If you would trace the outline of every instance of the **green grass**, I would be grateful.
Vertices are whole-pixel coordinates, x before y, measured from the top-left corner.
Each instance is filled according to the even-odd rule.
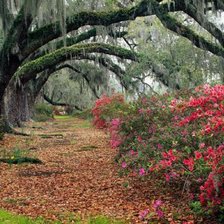
[[[90,121],[88,120],[83,120],[83,122],[81,123],[76,124],[72,127],[75,128],[88,128],[92,127],[92,125]]]
[[[33,219],[31,219],[27,217],[20,215],[15,215],[6,211],[2,210],[0,210],[0,224],[51,224],[52,222],[47,221],[41,218]],[[54,223],[56,224],[56,222]],[[57,224],[59,224],[58,222]]]
[[[89,218],[87,223],[90,224],[126,224],[123,222],[118,220],[110,219],[104,216],[96,216],[98,217],[93,217]]]
[[[57,120],[64,120],[71,119],[73,118],[69,115],[54,115],[54,118]]]
[[[91,151],[96,149],[99,147],[92,145],[87,145],[89,146],[84,146],[82,147],[78,150],[76,150],[80,152],[81,151]]]
[[[77,128],[90,128],[92,125],[90,120],[87,120],[83,119],[83,121],[80,125],[80,123],[78,124],[76,124],[72,127]],[[63,120],[67,121],[71,119],[71,120],[75,120],[73,119],[75,118],[69,115],[55,115],[54,118],[59,121],[63,121]]]
[[[61,224],[61,222],[59,220],[58,222],[48,221],[42,218],[33,219],[20,215],[16,215],[1,209],[0,210],[0,224]],[[95,217],[91,217],[89,218],[85,221],[79,221],[75,218],[73,216],[72,220],[71,217],[67,220],[71,220],[71,222],[69,221],[66,223],[87,224],[125,224],[125,223],[121,221],[108,218],[104,216],[99,216]]]

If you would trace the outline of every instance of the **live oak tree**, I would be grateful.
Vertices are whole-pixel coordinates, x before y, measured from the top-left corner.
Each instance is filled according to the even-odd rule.
[[[139,63],[132,63],[126,72],[125,77],[129,80],[134,77],[138,76],[137,78],[147,79],[151,78],[151,83],[157,83],[158,81],[170,89],[169,90],[184,88],[192,88],[205,82],[213,80],[217,82],[223,80],[223,62],[222,58],[218,57],[211,53],[200,49],[192,45],[190,41],[167,30],[156,17],[150,16],[152,17],[141,17],[130,23],[128,33],[125,37],[135,49],[143,55]],[[205,37],[209,39],[210,37],[209,33],[197,26],[197,24],[188,16],[178,12],[174,14],[180,20],[190,23],[195,30],[201,33]],[[153,64],[157,64],[158,68],[165,71],[161,75],[153,73],[150,69],[151,65],[150,60],[153,60]],[[149,82],[144,85],[150,91],[152,90],[148,86]],[[134,43],[130,40],[134,39]],[[138,74],[142,74],[140,78]]]
[[[68,60],[80,60],[87,59],[94,55],[105,54],[135,61],[139,61],[139,53],[117,46],[99,42],[100,38],[93,38],[98,36],[97,27],[100,26],[109,27],[108,32],[117,33],[116,24],[121,24],[125,21],[135,20],[138,16],[146,16],[155,15],[166,28],[188,39],[197,47],[210,52],[215,55],[222,58],[224,57],[224,43],[223,32],[211,22],[207,18],[206,14],[209,10],[220,11],[224,11],[224,2],[221,0],[204,1],[200,0],[170,0],[112,1],[89,1],[61,0],[51,0],[47,1],[37,0],[0,0],[0,12],[2,27],[1,33],[0,70],[0,115],[8,115],[8,120],[15,124],[23,120],[28,119],[27,112],[34,101],[33,96],[29,96],[29,92],[24,86],[31,81],[36,84],[41,76],[47,73],[51,74],[57,66]],[[181,12],[186,14],[193,19],[213,37],[213,41],[207,39],[175,17],[174,12]],[[96,42],[86,42],[92,37]],[[4,95],[9,100],[4,104]],[[156,66],[151,62],[152,69]],[[43,87],[40,82],[39,88]],[[125,3],[129,3],[127,7]]]

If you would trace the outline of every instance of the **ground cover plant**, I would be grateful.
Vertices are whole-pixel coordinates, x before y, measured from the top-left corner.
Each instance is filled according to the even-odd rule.
[[[153,176],[158,176],[168,183],[173,184],[176,188],[181,186],[183,194],[188,194],[192,199],[191,205],[194,211],[199,210],[203,214],[216,216],[222,222],[224,218],[223,208],[224,206],[224,141],[224,85],[204,85],[198,87],[191,91],[182,91],[172,94],[166,94],[161,96],[143,97],[136,102],[129,104],[131,110],[106,122],[111,134],[111,138],[112,146],[119,147],[119,152],[117,158],[121,166],[122,173],[131,173],[140,177]],[[155,211],[161,219],[163,214],[161,207],[162,202],[159,199],[155,204]],[[95,103],[101,113],[96,116],[104,119],[105,115],[103,113],[108,106],[104,105]],[[147,218],[150,212],[146,210],[141,214],[141,218]]]
[[[0,223],[4,223],[17,224],[45,224],[49,223],[49,224],[52,222],[49,222],[41,218],[33,219],[28,218],[24,216],[18,215],[13,214],[1,209],[0,212]]]
[[[32,219],[25,216],[13,214],[4,210],[0,210],[0,223],[20,224],[60,224],[63,222],[57,221],[51,221],[41,218]],[[95,224],[123,224],[123,222],[108,218],[104,216],[89,217],[89,218],[84,221],[81,221],[80,218],[79,218],[71,216],[69,217],[68,218],[68,222],[71,223],[82,224],[80,223]]]

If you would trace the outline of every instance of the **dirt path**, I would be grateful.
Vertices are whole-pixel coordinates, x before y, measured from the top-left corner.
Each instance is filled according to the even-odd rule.
[[[119,177],[119,170],[114,161],[115,151],[110,148],[108,144],[108,136],[102,131],[92,128],[88,122],[74,118],[58,119],[52,122],[44,123],[31,123],[30,127],[27,131],[31,131],[32,137],[11,136],[7,136],[0,147],[6,151],[16,148],[38,158],[44,162],[40,165],[29,164],[17,165],[9,165],[0,163],[0,199],[0,208],[5,208],[11,211],[32,216],[42,216],[46,218],[64,220],[65,223],[73,223],[68,221],[68,215],[71,220],[72,214],[81,216],[82,218],[92,215],[104,215],[123,219],[128,223],[141,223],[138,217],[139,211],[149,208],[153,199],[161,198],[161,190],[158,183],[153,183],[145,182],[139,183],[138,179],[123,177]],[[172,205],[172,200],[176,200],[173,206],[169,207],[170,210],[174,210],[179,214],[179,207],[183,210],[184,207],[178,199],[166,192],[166,199]],[[129,185],[125,187],[128,180]],[[175,203],[180,203],[177,207]]]

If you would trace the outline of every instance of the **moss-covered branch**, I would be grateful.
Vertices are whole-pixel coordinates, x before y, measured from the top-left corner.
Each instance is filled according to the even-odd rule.
[[[189,0],[189,2],[181,0],[172,0],[170,4],[171,11],[174,11],[176,7],[179,10],[183,11],[192,18],[202,27],[206,30],[219,41],[222,46],[224,46],[224,33],[212,23],[208,21],[207,17],[202,13],[204,13],[204,9],[198,8],[202,4],[202,0],[191,1]],[[215,9],[218,10],[224,10],[224,1],[222,0],[216,0],[215,2],[214,0]],[[159,15],[164,14],[165,17],[167,13],[168,12],[164,11],[164,6],[169,4],[165,2],[162,4],[163,8],[161,8],[157,7],[158,10],[159,8]],[[157,0],[158,4],[159,3],[163,2],[161,0]],[[172,31],[176,32],[176,31],[172,29]],[[179,33],[177,33],[181,35],[183,34]],[[171,25],[169,26],[174,26],[172,25]],[[178,26],[177,29],[179,29]],[[196,47],[201,47],[199,46],[198,46]],[[161,3],[160,6],[161,7]]]
[[[101,25],[106,26],[123,21],[132,20],[139,16],[143,16],[154,15],[157,7],[157,2],[150,0],[142,0],[139,4],[134,7],[127,9],[122,9],[114,11],[100,12],[81,12],[74,15],[66,19],[66,27],[68,33],[79,28],[86,25]],[[23,44],[23,56],[26,57],[37,49],[50,41],[59,37],[62,35],[59,22],[57,22],[45,26],[35,31],[29,33],[27,40]],[[164,11],[168,12],[169,10],[165,5],[163,8]],[[174,10],[178,10],[177,6]]]
[[[192,4],[185,5],[184,0],[173,0],[169,5],[166,1],[165,3],[159,0],[142,0],[139,4],[134,7],[127,9],[122,9],[114,11],[104,12],[81,12],[67,18],[66,21],[67,32],[74,30],[86,25],[102,25],[106,26],[122,21],[130,20],[134,20],[138,16],[143,16],[154,15],[159,13],[161,16],[163,13],[166,18],[167,13],[173,11],[184,11],[190,16],[196,20],[202,27],[206,29],[216,38],[223,44],[223,33],[211,23],[206,20],[202,18],[198,12],[199,9],[195,8]],[[40,47],[48,42],[61,36],[61,32],[59,22],[56,22],[43,27],[35,31],[29,33],[27,40],[23,44],[23,56],[26,57]],[[199,37],[201,43],[202,41],[202,49],[208,50],[218,55],[215,46],[211,47],[212,44],[204,42],[202,37]],[[172,30],[175,32],[179,29],[178,25],[174,31],[173,24],[169,25],[167,21],[166,23],[167,28],[172,26]],[[194,41],[190,40],[199,48],[200,46],[197,42],[198,36]],[[221,8],[223,5],[222,1],[218,1],[217,4]],[[189,39],[184,31],[184,36]],[[191,31],[189,35],[193,35]],[[180,31],[178,34],[182,35]]]
[[[209,51],[214,54],[218,56],[224,57],[224,48],[218,45],[206,40],[205,38],[199,35],[189,28],[178,21],[173,17],[171,16],[165,11],[160,6],[158,2],[157,5],[156,15],[160,20],[165,27],[181,36],[185,37],[191,41],[195,46],[204,50]],[[177,0],[175,1],[178,2]]]
[[[217,8],[218,9],[224,11],[224,1],[222,0],[217,0],[216,4]]]
[[[197,22],[212,35],[218,40],[223,47],[224,47],[224,33],[212,23],[208,21],[208,20],[204,14],[198,10],[194,4],[186,4],[184,8],[184,12],[194,19]],[[183,3],[184,5],[184,2]]]
[[[64,107],[69,106],[73,107],[77,110],[81,111],[83,110],[76,105],[68,104],[64,103],[56,102],[51,99],[45,94],[43,96],[45,101],[46,101],[52,105],[55,106],[60,106]]]
[[[63,69],[61,68],[66,68],[70,69],[76,73],[81,74],[82,78],[84,79],[91,90],[93,94],[96,98],[99,98],[99,95],[97,93],[96,88],[91,85],[91,81],[88,76],[89,75],[85,73],[75,67],[71,65],[66,63],[67,64],[63,64],[58,67],[58,68]]]
[[[67,47],[82,42],[82,41],[90,39],[91,37],[95,37],[97,34],[97,29],[95,28],[93,28],[89,30],[78,35],[73,37],[69,37],[65,38],[65,42]],[[110,31],[112,32],[108,32],[108,35],[115,38],[119,38],[124,36],[128,33],[126,31],[118,32],[114,32]],[[30,58],[33,60],[43,56],[47,54],[47,52],[45,51],[40,51],[32,57]],[[64,47],[64,40],[59,40],[59,41],[55,43],[55,49],[59,49],[63,47]]]
[[[164,26],[170,30],[190,40],[195,46],[204,50],[209,51],[214,54],[218,56],[220,56],[224,58],[224,48],[206,40],[205,38],[197,34],[189,28],[183,25],[174,18],[167,14],[162,14],[158,13],[158,17]]]
[[[23,5],[18,13],[18,14],[12,23],[11,27],[8,32],[4,41],[2,48],[0,52],[0,102],[4,94],[4,91],[14,73],[20,65],[21,64],[20,60],[21,54],[20,48],[21,50],[21,44],[23,40],[27,38],[28,30],[32,22],[35,15],[30,13],[29,7],[30,8],[32,4],[33,3],[31,2],[35,0],[25,0]],[[37,9],[40,2],[40,0],[36,0]]]
[[[84,58],[90,60],[95,61],[99,62],[98,63],[106,68],[115,74],[120,81],[121,84],[127,91],[128,87],[123,81],[123,76],[125,75],[125,71],[118,65],[114,63],[111,59],[104,57],[98,57],[94,55],[86,55],[86,58]]]
[[[80,59],[85,58],[85,54],[92,53],[103,53],[111,55],[117,56],[124,59],[137,60],[138,56],[133,52],[129,50],[123,48],[110,45],[101,43],[90,43],[88,44],[83,44],[75,45],[68,47],[64,47],[52,53],[50,53],[44,56],[33,61],[29,62],[24,65],[15,73],[15,77],[20,79],[22,83],[24,83],[35,77],[35,75],[43,71],[48,68],[49,68],[69,59]]]

